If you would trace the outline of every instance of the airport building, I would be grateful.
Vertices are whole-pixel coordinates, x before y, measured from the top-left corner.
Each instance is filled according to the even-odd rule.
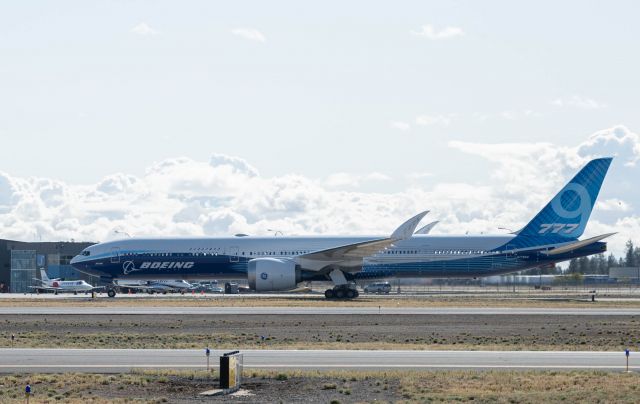
[[[0,292],[23,293],[33,291],[30,287],[40,285],[34,278],[41,279],[40,270],[45,270],[50,278],[63,278],[69,280],[82,279],[93,285],[97,285],[98,279],[79,272],[69,264],[71,259],[89,245],[96,244],[91,242],[28,242],[0,239]]]

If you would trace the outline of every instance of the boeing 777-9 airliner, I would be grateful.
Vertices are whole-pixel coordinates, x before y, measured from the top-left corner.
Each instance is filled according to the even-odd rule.
[[[601,241],[611,233],[579,240],[583,233],[612,159],[601,158],[590,161],[524,228],[509,234],[448,236],[414,233],[417,226],[427,212],[423,212],[408,220],[388,236],[348,236],[253,237],[249,236],[182,238],[129,238],[97,244],[85,249],[70,262],[78,270],[108,279],[248,279],[250,288],[256,291],[280,291],[294,289],[298,283],[308,281],[332,281],[335,286],[325,291],[326,298],[355,298],[359,293],[353,286],[353,280],[395,277],[480,277],[551,265],[559,262],[606,251],[606,243]],[[109,290],[109,296],[115,296],[115,290]]]

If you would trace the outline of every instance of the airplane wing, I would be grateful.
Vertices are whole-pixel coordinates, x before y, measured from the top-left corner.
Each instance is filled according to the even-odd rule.
[[[420,221],[429,211],[425,211],[415,216],[408,220],[400,226],[388,237],[344,245],[300,255],[295,257],[297,263],[307,270],[313,270],[317,271],[329,265],[336,264],[343,266],[356,266],[361,264],[363,259],[389,247],[394,243],[411,237]]]
[[[147,285],[128,285],[124,284],[126,285],[117,285],[120,287],[129,289],[145,291],[150,290],[155,290],[159,289],[155,286]]]
[[[415,232],[415,234],[427,234],[440,222],[438,221],[434,221],[424,226]]]
[[[29,286],[30,289],[45,290],[60,290],[60,288],[51,287],[47,286]]]
[[[550,256],[556,255],[564,253],[580,248],[584,247],[599,241],[617,233],[609,233],[603,235],[597,236],[587,239],[570,243],[554,249],[546,251],[543,251],[540,253]]]

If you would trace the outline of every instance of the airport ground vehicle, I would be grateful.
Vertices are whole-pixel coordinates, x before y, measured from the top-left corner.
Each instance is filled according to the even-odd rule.
[[[366,285],[363,289],[365,293],[380,293],[389,294],[391,290],[391,284],[388,282],[375,282],[377,283],[373,283]]]

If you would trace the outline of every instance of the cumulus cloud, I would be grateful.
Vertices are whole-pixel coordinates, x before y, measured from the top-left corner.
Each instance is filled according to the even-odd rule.
[[[610,199],[602,200],[597,201],[596,208],[606,211],[616,211],[627,212],[631,210],[630,204],[622,200],[615,198]]]
[[[150,36],[159,34],[159,32],[158,31],[154,29],[145,22],[141,22],[135,26],[131,29],[131,32],[136,34],[146,36]]]
[[[557,98],[551,101],[551,104],[558,107],[572,107],[584,109],[599,109],[606,108],[606,104],[601,103],[591,98],[577,95],[572,96],[567,98]]]
[[[640,220],[633,208],[640,199],[640,191],[635,184],[635,179],[640,177],[640,170],[636,164],[640,156],[640,136],[623,126],[617,126],[594,133],[583,142],[573,147],[560,146],[552,143],[505,143],[493,144],[453,141],[448,146],[469,154],[481,157],[495,165],[491,177],[496,184],[504,184],[494,190],[495,197],[509,200],[511,204],[504,215],[506,227],[518,227],[554,195],[560,188],[580,167],[593,158],[612,156],[616,156],[603,187],[604,195],[600,195],[599,202],[594,212],[595,219],[590,220],[587,231],[596,234],[615,232],[619,233],[610,239],[610,248],[617,253],[623,250],[625,240],[639,237],[632,232],[640,226]]]
[[[231,31],[232,35],[233,34],[249,40],[260,42],[266,42],[266,38],[259,30],[252,28],[236,28]]]
[[[411,129],[411,125],[409,123],[401,121],[393,121],[389,124],[391,128],[403,131],[407,131]]]
[[[585,162],[599,155],[617,155],[585,235],[619,232],[610,241],[610,248],[619,255],[628,237],[637,239],[640,232],[640,213],[636,209],[640,196],[636,181],[639,177],[640,137],[625,127],[619,126],[595,133],[573,148],[549,143],[513,143],[491,144],[454,141],[449,143],[452,153],[464,153],[488,162],[487,174],[474,173],[470,182],[445,182],[430,173],[408,174],[405,179],[409,181],[406,189],[387,193],[362,191],[364,185],[383,190],[393,179],[383,173],[374,172],[369,174],[336,173],[320,180],[298,175],[264,176],[245,159],[215,153],[207,162],[183,157],[167,159],[151,164],[140,177],[118,172],[92,184],[75,185],[47,178],[18,177],[0,172],[0,237],[25,240],[63,240],[68,239],[102,241],[119,236],[113,230],[128,232],[134,236],[157,235],[193,235],[269,234],[268,229],[277,229],[287,234],[387,234],[409,217],[422,210],[430,209],[429,219],[442,221],[435,232],[449,234],[496,232],[498,227],[519,228],[531,218]]]
[[[334,188],[339,187],[356,187],[360,186],[362,182],[369,181],[389,181],[392,179],[390,177],[384,174],[378,172],[374,172],[366,175],[359,175],[347,173],[341,172],[343,173],[335,173],[331,175],[324,181],[324,185],[328,187]]]
[[[421,181],[434,176],[434,174],[429,172],[417,172],[415,173],[411,173],[407,175],[407,178],[412,181]]]
[[[462,36],[464,35],[464,31],[461,28],[452,26],[448,26],[438,31],[434,26],[428,24],[423,26],[422,26],[420,31],[411,31],[414,35],[425,38],[431,40],[440,40],[449,39]]]
[[[417,125],[424,126],[430,126],[434,125],[445,126],[449,126],[454,118],[455,118],[455,114],[450,114],[445,115],[441,114],[435,115],[421,115],[416,117],[415,121]]]

